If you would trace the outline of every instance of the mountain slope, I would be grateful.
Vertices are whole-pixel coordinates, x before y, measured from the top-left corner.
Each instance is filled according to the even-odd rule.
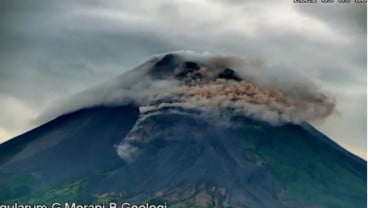
[[[365,176],[366,162],[352,155],[306,124],[302,125],[287,124],[277,127],[245,117],[234,117],[230,126],[217,126],[193,112],[182,109],[167,109],[138,117],[138,109],[128,105],[127,107],[98,107],[76,112],[63,116],[0,146],[0,158],[8,158],[2,162],[0,168],[2,201],[45,202],[61,201],[94,202],[113,201],[152,202],[164,201],[174,206],[255,207],[364,207],[366,198],[365,191]],[[120,142],[125,145],[135,146],[135,151],[128,162],[119,158],[115,148]],[[17,152],[4,154],[4,149],[17,149]],[[59,140],[50,145],[49,140]]]
[[[130,106],[112,108],[98,107],[82,110],[66,115],[62,116],[35,129],[0,145],[0,182],[2,185],[0,189],[0,201],[5,201],[8,199],[18,199],[35,192],[45,193],[54,186],[89,174],[111,168],[122,162],[120,161],[113,146],[118,144],[126,135],[136,120],[138,115],[138,108]],[[23,180],[27,182],[23,184],[18,182]],[[97,169],[95,164],[99,164]]]
[[[258,64],[251,61],[232,57],[171,53],[157,56],[113,80],[81,93],[46,113],[60,116],[26,133],[0,145],[0,203],[51,204],[55,202],[74,202],[84,204],[106,204],[110,202],[123,202],[161,204],[166,203],[171,207],[296,208],[361,208],[366,207],[366,162],[338,145],[306,122],[310,120],[327,118],[335,109],[334,99],[296,72],[287,72],[292,79],[287,79],[268,69],[257,68]]]

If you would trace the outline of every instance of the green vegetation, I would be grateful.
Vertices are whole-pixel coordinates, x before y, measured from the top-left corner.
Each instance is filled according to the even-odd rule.
[[[320,144],[307,137],[297,129],[284,127],[273,128],[272,130],[277,132],[267,132],[264,128],[260,129],[258,126],[244,125],[241,129],[242,135],[246,135],[245,139],[249,143],[245,150],[247,158],[254,161],[259,165],[271,170],[272,174],[279,180],[284,189],[280,197],[287,201],[294,202],[299,202],[316,207],[346,208],[347,207],[365,207],[366,193],[366,181],[347,168],[341,158],[329,152]],[[282,135],[276,137],[273,135]]]
[[[46,204],[51,204],[57,201],[58,202],[75,201],[79,201],[81,189],[82,189],[84,184],[83,180],[77,180],[67,183],[60,185],[49,191],[36,193],[32,192],[31,186],[36,184],[33,177],[28,177],[21,180],[13,180],[8,183],[8,189],[1,188],[1,196],[5,202],[9,204],[17,202],[20,203],[35,204],[39,203]],[[8,193],[9,190],[16,190],[21,189],[24,190],[19,192],[12,191]],[[3,195],[2,191],[9,194]]]
[[[60,202],[69,201],[78,201],[80,196],[80,192],[84,185],[83,180],[77,180],[62,185],[45,193],[36,194],[35,198],[38,200],[32,200],[30,201],[31,203],[40,202],[40,201],[44,203],[52,203],[56,201]]]
[[[5,201],[9,199],[10,198],[20,198],[26,196],[31,192],[31,188],[35,183],[35,176],[31,174],[26,174],[26,175],[18,177],[12,177],[10,180],[3,184],[0,184],[0,201]]]
[[[105,203],[106,204],[112,202],[116,202],[123,201],[124,199],[124,194],[120,192],[109,192],[111,193],[97,194],[95,196],[95,204],[101,204]]]

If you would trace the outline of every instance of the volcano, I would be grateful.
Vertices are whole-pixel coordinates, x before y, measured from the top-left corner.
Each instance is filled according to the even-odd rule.
[[[310,119],[326,117],[331,113],[334,105],[327,96],[312,88],[306,89],[302,83],[297,83],[299,87],[288,88],[277,82],[271,86],[259,80],[263,76],[247,71],[252,66],[234,58],[184,55],[177,52],[155,56],[131,71],[123,74],[114,80],[86,91],[71,99],[74,104],[67,101],[54,111],[56,117],[36,128],[0,145],[0,204],[49,204],[56,203],[103,204],[128,202],[132,204],[166,204],[170,207],[292,208],[311,207],[331,208],[366,207],[366,161],[347,151],[308,123]]]

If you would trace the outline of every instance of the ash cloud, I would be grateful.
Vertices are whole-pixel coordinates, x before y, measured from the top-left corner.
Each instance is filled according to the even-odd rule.
[[[200,65],[197,70],[188,72],[178,85],[169,87],[157,93],[155,99],[160,100],[171,99],[175,98],[176,102],[175,104],[199,108],[209,113],[222,111],[225,109],[231,109],[238,113],[275,124],[287,122],[299,123],[305,121],[323,120],[334,112],[335,106],[335,99],[329,96],[320,89],[317,83],[310,77],[298,71],[281,67],[267,66],[261,59],[252,57],[243,58],[231,56],[216,56],[207,54],[203,54],[195,57],[192,53],[188,52],[181,56],[186,60],[195,60]],[[157,108],[168,105],[174,105],[173,103],[155,102],[155,105],[148,107],[152,110],[156,106]]]
[[[135,103],[140,106],[142,110],[147,109],[153,110],[166,106],[179,106],[197,108],[208,114],[222,112],[226,113],[227,108],[234,112],[272,123],[277,124],[288,122],[298,123],[304,121],[311,121],[324,119],[333,113],[335,108],[335,101],[321,90],[313,79],[298,71],[278,66],[268,66],[260,58],[248,57],[244,58],[240,57],[213,55],[206,53],[197,53],[188,51],[171,52],[169,60],[167,54],[154,56],[131,71],[121,75],[112,81],[96,87],[85,92],[80,93],[62,104],[63,108],[56,108],[49,111],[54,113],[40,117],[46,120],[61,114],[96,105],[123,105],[129,103]],[[161,69],[159,77],[155,77],[157,63],[166,59],[164,75]]]
[[[273,86],[265,88],[259,88],[251,82],[243,81],[238,82],[231,80],[218,79],[208,84],[181,88],[185,102],[192,103],[204,109],[213,108],[223,109],[231,108],[239,113],[276,124],[282,122],[294,122],[296,123],[307,120],[311,120],[322,119],[328,116],[333,112],[335,105],[334,100],[321,93],[313,91],[304,91],[304,89],[296,88],[293,94]]]

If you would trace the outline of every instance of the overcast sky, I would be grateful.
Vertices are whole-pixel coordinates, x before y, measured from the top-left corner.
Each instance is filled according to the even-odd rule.
[[[309,74],[319,82],[322,88],[335,96],[337,101],[337,111],[324,122],[316,123],[315,126],[340,144],[366,159],[366,62],[367,38],[366,5],[348,4],[294,4],[292,0],[275,1],[269,0],[183,0],[179,1],[167,0],[99,1],[87,1],[81,2],[69,0],[59,1],[37,0],[30,1],[14,0],[1,0],[0,5],[0,142],[5,141],[38,125],[34,121],[55,99],[67,96],[107,80],[130,69],[153,54],[183,49],[233,55],[258,57],[270,64],[303,71]]]

